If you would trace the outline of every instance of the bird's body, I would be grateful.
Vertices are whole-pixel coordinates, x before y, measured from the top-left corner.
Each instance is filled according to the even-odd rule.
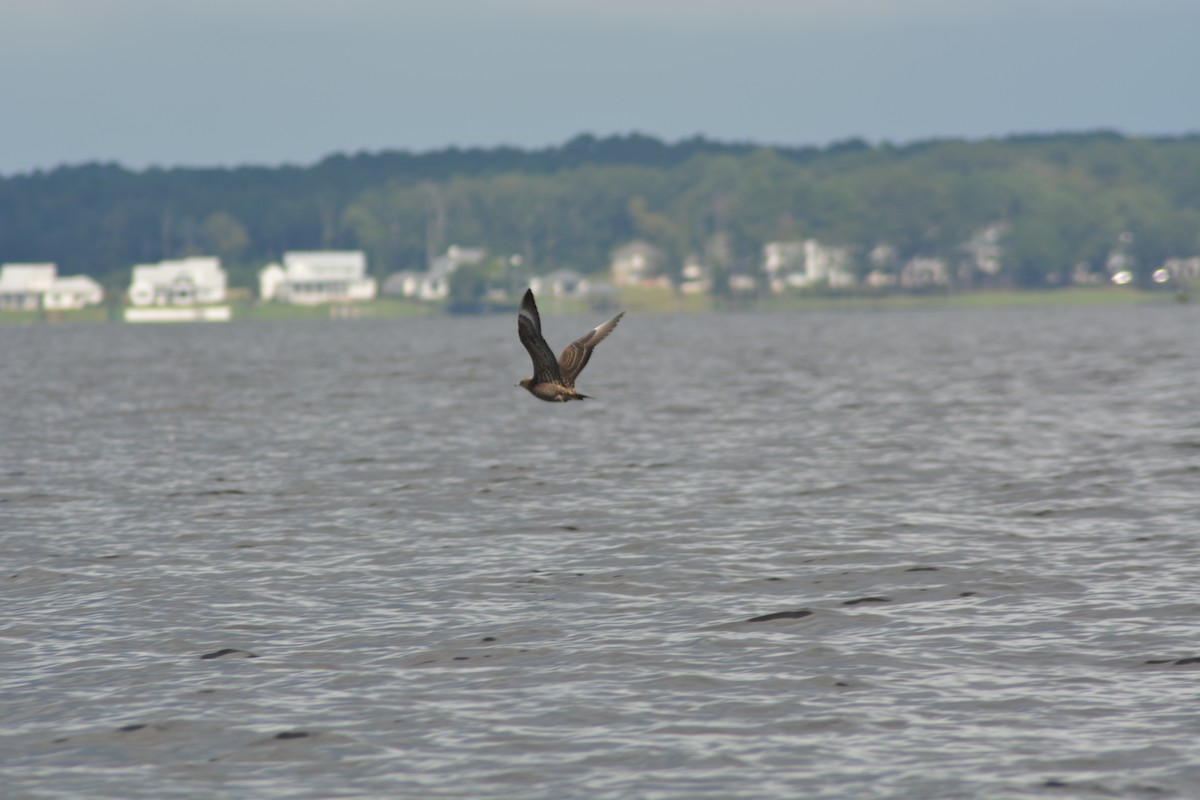
[[[575,389],[575,380],[586,365],[596,345],[610,334],[623,316],[624,311],[568,345],[557,360],[542,335],[540,319],[532,291],[527,288],[518,317],[518,332],[520,340],[533,360],[534,377],[524,379],[518,384],[539,399],[549,402],[565,402],[588,398]]]
[[[567,387],[557,383],[534,383],[534,378],[526,378],[521,381],[519,385],[526,389],[537,398],[549,402],[566,402],[572,400],[588,399],[589,396],[581,394],[572,387]]]

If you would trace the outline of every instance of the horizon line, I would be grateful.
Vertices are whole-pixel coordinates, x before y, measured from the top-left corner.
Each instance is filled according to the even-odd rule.
[[[664,137],[635,130],[602,134],[584,131],[556,144],[522,145],[500,142],[489,144],[463,144],[451,142],[437,147],[413,148],[398,146],[334,150],[307,162],[284,160],[273,162],[244,161],[231,163],[176,163],[168,166],[156,163],[133,166],[118,159],[95,158],[78,161],[64,161],[52,166],[40,166],[9,172],[0,172],[0,180],[35,177],[67,170],[95,167],[116,168],[135,174],[180,171],[235,171],[245,169],[313,169],[332,161],[342,159],[373,158],[398,155],[420,158],[449,153],[477,153],[511,151],[532,155],[564,151],[574,143],[589,140],[603,142],[647,140],[672,148],[695,142],[723,147],[791,151],[832,152],[847,146],[866,146],[870,148],[904,148],[951,142],[979,143],[1062,137],[1110,137],[1119,139],[1182,140],[1200,136],[1200,129],[1170,133],[1130,133],[1114,126],[1033,130],[1034,129],[976,136],[950,134],[898,139],[852,135],[817,143],[789,143],[741,138],[712,138],[700,133],[674,138]]]

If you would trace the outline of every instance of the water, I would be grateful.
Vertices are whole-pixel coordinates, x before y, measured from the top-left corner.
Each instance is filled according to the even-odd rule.
[[[52,326],[0,329],[0,755],[7,797],[764,798],[1200,797],[1200,649],[1200,310],[1192,307],[631,317],[599,349],[579,383],[596,401],[551,406],[512,386],[530,371],[510,317],[176,327]],[[546,334],[556,349],[600,319],[546,317]]]

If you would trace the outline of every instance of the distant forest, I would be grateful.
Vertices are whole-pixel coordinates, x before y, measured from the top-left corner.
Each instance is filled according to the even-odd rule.
[[[1139,281],[1168,259],[1200,254],[1200,136],[1138,138],[1098,133],[1031,135],[977,141],[935,140],[897,146],[850,140],[820,148],[724,143],[697,138],[669,144],[640,134],[602,138],[584,135],[552,149],[448,149],[425,153],[389,152],[331,156],[311,166],[130,170],[115,164],[92,164],[0,177],[0,261],[55,261],[63,274],[85,273],[122,290],[132,265],[195,254],[219,255],[235,284],[253,285],[257,270],[290,249],[363,249],[375,276],[423,268],[450,244],[521,256],[534,274],[567,267],[586,274],[607,270],[612,249],[637,238],[661,247],[670,271],[692,255],[729,274],[758,270],[766,241],[809,239],[847,248],[861,267],[871,250],[883,244],[901,260],[917,257],[961,259],[965,243],[989,225],[1002,229],[1000,282],[1023,288],[1052,284],[1081,269],[1101,275],[1111,254],[1119,249]]]

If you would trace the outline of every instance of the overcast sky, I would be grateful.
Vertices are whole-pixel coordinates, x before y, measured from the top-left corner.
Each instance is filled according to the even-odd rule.
[[[1200,2],[1189,0],[467,0],[0,0],[0,175],[102,159],[133,167],[311,163],[332,152],[508,144],[530,147],[558,144],[580,133],[646,133],[672,141],[696,134],[723,140],[819,145],[854,136],[899,142],[938,136],[982,137],[1012,133],[1111,128],[1132,134],[1200,133]]]

